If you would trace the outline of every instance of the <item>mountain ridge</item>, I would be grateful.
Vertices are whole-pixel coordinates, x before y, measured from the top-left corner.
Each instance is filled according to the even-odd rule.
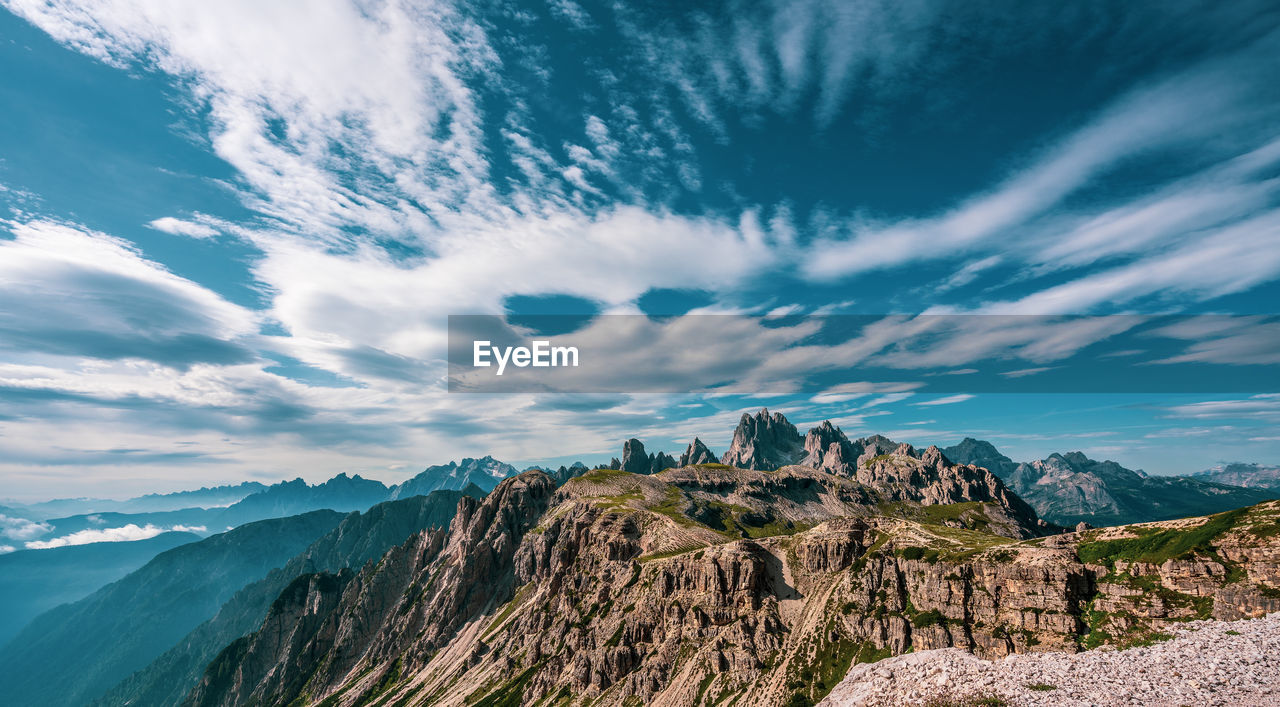
[[[1111,460],[1096,461],[1079,451],[1051,454],[1042,460],[1015,463],[988,442],[967,438],[959,444],[942,450],[949,457],[990,468],[1007,481],[1010,487],[1048,520],[1071,527],[1082,522],[1097,526],[1153,521],[1219,512],[1280,497],[1280,491],[1231,486],[1196,477],[1151,475],[1141,470],[1130,470]]]
[[[218,609],[216,614],[192,630],[178,642],[141,669],[124,678],[96,700],[97,705],[175,705],[197,683],[204,668],[224,646],[256,628],[280,593],[299,576],[327,571],[336,572],[349,567],[359,568],[423,529],[448,526],[462,498],[485,495],[477,486],[460,491],[440,490],[425,496],[416,496],[380,503],[362,513],[348,513],[336,527],[264,577],[242,587]]]
[[[728,702],[777,705],[820,699],[851,665],[917,649],[957,646],[990,657],[1037,650],[1075,650],[1141,637],[1172,623],[1209,616],[1229,619],[1280,610],[1280,600],[1263,589],[1280,587],[1280,575],[1266,558],[1276,551],[1280,503],[1137,529],[1119,528],[1024,539],[991,534],[969,504],[884,506],[872,488],[848,478],[793,465],[771,472],[703,464],[648,475],[594,469],[557,489],[552,478],[534,470],[505,481],[483,502],[466,503],[447,532],[425,532],[357,572],[305,575],[283,593],[256,634],[223,650],[186,701],[192,705],[319,703],[525,704],[577,695],[601,704]],[[1149,554],[1151,532],[1191,548],[1189,556],[1164,560]],[[1166,586],[1161,603],[1152,607],[1143,586],[1152,581]],[[908,464],[902,452],[870,464]],[[921,457],[942,457],[935,448]]]

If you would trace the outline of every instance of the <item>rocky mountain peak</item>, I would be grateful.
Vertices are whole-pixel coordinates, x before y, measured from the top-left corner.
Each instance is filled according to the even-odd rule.
[[[662,452],[647,454],[643,444],[639,439],[632,438],[624,441],[622,458],[617,465],[611,464],[611,468],[618,469],[632,473],[647,475],[657,473],[665,469],[673,468],[678,465],[676,459],[670,455]]]
[[[805,458],[802,463],[813,468],[844,476],[850,476],[856,467],[858,456],[862,453],[862,448],[852,443],[842,431],[828,420],[809,430],[804,443]]]
[[[678,461],[678,465],[682,467],[697,464],[714,463],[719,460],[714,454],[699,438],[695,437],[693,441],[687,448]]]
[[[804,457],[804,440],[796,428],[780,413],[770,414],[766,408],[753,415],[744,413],[735,431],[730,448],[721,459],[722,463],[735,467],[754,470],[774,470],[786,465],[796,463]]]
[[[943,449],[943,454],[953,462],[961,464],[971,464],[988,469],[1002,478],[1007,478],[1017,466],[1016,462],[1000,452],[992,443],[966,436],[959,444]]]
[[[621,462],[621,469],[631,473],[646,474],[650,473],[650,459],[642,442],[634,438],[624,441]]]

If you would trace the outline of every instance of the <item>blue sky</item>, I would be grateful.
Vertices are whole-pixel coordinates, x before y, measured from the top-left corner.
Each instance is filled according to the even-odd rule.
[[[428,464],[489,453],[517,464],[606,459],[633,433],[673,452],[696,433],[721,451],[741,410],[767,404],[805,425],[831,416],[853,433],[883,432],[921,445],[984,436],[1019,460],[1077,448],[1156,473],[1192,472],[1224,459],[1280,463],[1280,402],[1273,377],[1224,394],[1113,393],[1086,379],[1070,394],[866,389],[851,371],[826,389],[751,390],[761,370],[775,380],[802,379],[822,354],[773,356],[756,332],[717,343],[759,361],[734,393],[467,396],[444,392],[446,315],[504,312],[826,314],[1273,314],[1280,292],[1280,10],[1272,3],[1021,3],[1016,13],[963,2],[616,3],[220,2],[0,0],[0,378],[0,496],[124,495],[245,479],[324,478],[343,470],[396,482]],[[1182,356],[1223,367],[1277,365],[1276,322],[1266,318],[1187,332]],[[1108,332],[1074,332],[1073,350],[1101,356]],[[908,369],[915,382],[963,365],[958,359]],[[1054,369],[1022,349],[1009,370]]]

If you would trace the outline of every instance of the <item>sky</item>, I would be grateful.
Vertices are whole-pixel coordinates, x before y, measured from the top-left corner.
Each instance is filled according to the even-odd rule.
[[[0,498],[117,497],[249,480],[325,479],[341,471],[398,483],[428,465],[486,453],[519,465],[607,461],[631,435],[676,453],[696,434],[721,453],[741,412],[768,405],[803,428],[830,417],[852,436],[877,432],[922,446],[984,437],[1018,461],[1075,449],[1153,473],[1192,473],[1224,460],[1280,464],[1280,323],[1280,138],[1280,8],[1271,2],[1019,3],[1016,12],[982,3],[830,1],[683,3],[302,1],[0,0]],[[596,323],[640,315],[667,356],[608,359],[612,371],[667,371],[673,390],[621,385],[608,392],[460,394],[447,389],[448,315],[576,314]],[[894,315],[892,326],[827,341],[813,315]],[[1119,315],[1171,315],[1159,346],[1135,348]],[[1174,363],[1187,388],[1125,386],[1125,371]],[[931,337],[926,321],[970,321],[921,352],[882,336]],[[742,326],[682,331],[687,314],[720,314]],[[998,315],[1074,315],[1044,328],[1010,325]],[[1027,388],[962,383],[970,364]],[[729,380],[697,380],[706,359],[733,360]],[[1118,360],[1104,377],[1062,364]],[[860,374],[873,367],[894,373],[872,382]]]

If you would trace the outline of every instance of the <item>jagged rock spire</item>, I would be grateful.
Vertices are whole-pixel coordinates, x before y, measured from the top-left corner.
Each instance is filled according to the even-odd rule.
[[[714,454],[699,438],[695,437],[681,456],[679,460],[680,467],[696,464],[714,463],[719,461]]]
[[[722,459],[723,463],[740,468],[756,470],[774,470],[786,465],[796,463],[804,457],[803,439],[795,427],[780,413],[769,414],[768,409],[762,409],[754,416],[744,413],[735,431],[731,446]]]

